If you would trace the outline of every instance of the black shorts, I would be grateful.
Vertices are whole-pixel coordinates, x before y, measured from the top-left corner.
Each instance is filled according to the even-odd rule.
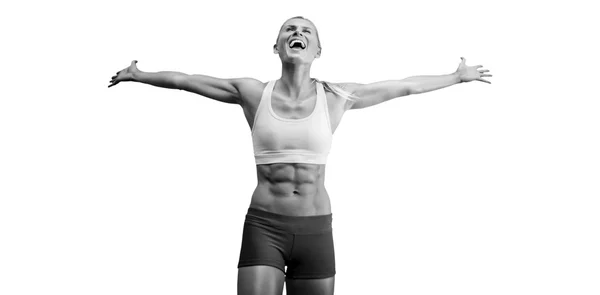
[[[278,268],[288,277],[294,279],[317,279],[335,276],[335,262],[332,232],[332,215],[304,216],[286,216],[252,208],[249,208],[244,224],[241,251],[238,267],[258,265],[266,265]]]

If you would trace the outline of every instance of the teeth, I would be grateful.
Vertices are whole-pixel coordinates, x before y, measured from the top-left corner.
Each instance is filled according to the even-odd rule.
[[[300,44],[303,49],[307,46],[300,40],[292,40],[289,44],[290,47],[292,47],[296,44]]]

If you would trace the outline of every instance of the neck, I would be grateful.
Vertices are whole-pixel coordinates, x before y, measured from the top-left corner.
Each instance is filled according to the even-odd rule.
[[[301,95],[307,92],[312,93],[312,86],[313,82],[310,76],[310,72],[311,64],[307,64],[285,63],[285,61],[282,65],[282,75],[280,79],[280,89],[284,94],[292,99],[299,99]]]

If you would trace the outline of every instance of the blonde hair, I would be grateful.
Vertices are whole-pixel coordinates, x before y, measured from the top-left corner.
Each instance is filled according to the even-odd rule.
[[[335,84],[325,81],[321,81],[315,78],[312,78],[317,82],[322,83],[323,86],[325,90],[336,94],[349,101],[353,103],[360,98],[354,94]]]
[[[341,87],[335,84],[325,81],[321,81],[315,78],[312,78],[317,82],[321,83],[324,87],[325,90],[336,94],[341,97],[354,103],[358,98],[357,96]],[[317,38],[317,43],[319,50],[322,50],[320,39],[317,28],[312,21],[304,17],[300,16],[289,18],[286,22],[292,19],[302,19],[307,21],[313,24],[315,30],[315,34]],[[283,29],[283,24],[282,27]],[[277,44],[277,39],[276,42]]]

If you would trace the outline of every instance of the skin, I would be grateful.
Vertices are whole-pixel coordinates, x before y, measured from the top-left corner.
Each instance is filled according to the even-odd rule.
[[[272,96],[272,108],[278,116],[289,119],[299,119],[308,116],[316,105],[316,85],[310,75],[311,66],[314,60],[320,57],[321,51],[316,28],[311,21],[300,18],[293,18],[286,21],[280,29],[276,43],[273,47],[274,53],[278,55],[282,63],[281,76],[275,85]],[[282,163],[256,165],[258,184],[252,195],[250,207],[285,215],[300,216],[324,215],[331,213],[330,199],[324,184],[326,164]],[[239,104],[251,129],[263,91],[267,84],[252,78],[221,79],[203,75],[188,75],[183,73],[166,71],[154,73],[141,72],[137,67],[137,61],[133,61],[130,66],[117,73],[111,80],[109,87],[125,81],[135,81],[160,87],[184,90],[226,103]],[[367,84],[353,83],[336,83],[336,85],[358,97],[358,100],[350,101],[331,92],[326,92],[329,115],[334,133],[345,111],[373,106],[394,98],[436,90],[463,82],[477,81],[491,83],[483,78],[492,76],[480,66],[466,66],[466,59],[462,58],[458,68],[453,74],[433,76],[415,76],[400,80],[391,80]],[[286,279],[281,270],[268,266],[252,266],[239,268],[238,275],[238,295],[261,294],[281,294],[285,282],[287,294],[333,294],[334,286],[334,277],[315,280],[298,280]],[[289,42],[294,39],[301,39],[307,47],[301,50],[290,48]]]

